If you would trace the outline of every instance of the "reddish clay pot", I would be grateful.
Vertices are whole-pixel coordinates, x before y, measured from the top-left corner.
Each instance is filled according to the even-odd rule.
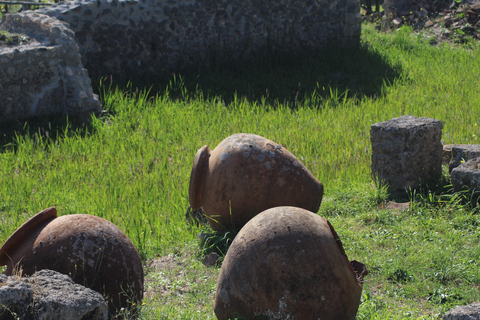
[[[194,210],[202,207],[212,228],[216,230],[241,227],[257,214],[269,208],[280,206],[295,206],[314,212],[318,212],[323,196],[323,186],[292,153],[280,145],[263,137],[253,134],[240,133],[231,136],[222,141],[212,152],[207,145],[197,151],[194,161],[190,179],[189,194],[190,204]]]
[[[218,279],[214,305],[214,312],[219,320],[238,318],[255,319],[259,318],[300,320],[307,319],[331,319],[354,320],[360,303],[363,276],[368,273],[362,263],[355,261],[350,262],[343,249],[342,244],[332,225],[325,219],[316,214],[300,208],[290,207],[275,207],[262,212],[248,222],[236,236],[225,256]]]
[[[116,226],[112,223],[99,217],[83,214],[76,214],[57,217],[57,212],[55,208],[51,207],[40,212],[28,220],[13,233],[0,249],[0,265],[6,265],[5,274],[10,275],[21,269],[22,275],[32,275],[36,270],[50,269],[70,276],[74,282],[92,289],[104,295],[109,305],[110,312],[114,314],[122,307],[128,309],[133,306],[132,302],[142,301],[143,295],[143,268],[137,251],[128,237]]]

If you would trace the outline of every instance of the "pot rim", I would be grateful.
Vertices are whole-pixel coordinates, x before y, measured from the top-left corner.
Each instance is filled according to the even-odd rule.
[[[202,148],[198,149],[194,159],[190,178],[189,191],[189,201],[191,206],[193,210],[197,210],[202,204],[202,197],[205,180],[206,173],[208,169],[208,164],[211,151],[208,145],[204,145]]]
[[[50,207],[39,212],[30,218],[14,231],[10,236],[5,242],[0,249],[0,266],[7,265],[10,260],[11,252],[15,250],[25,237],[27,237],[37,228],[41,225],[43,225],[51,221],[57,217],[57,211],[55,207]]]

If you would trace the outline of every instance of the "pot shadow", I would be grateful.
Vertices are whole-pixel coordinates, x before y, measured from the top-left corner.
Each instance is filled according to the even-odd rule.
[[[266,52],[253,57],[236,60],[215,56],[202,66],[195,69],[185,69],[179,68],[179,72],[166,77],[146,75],[139,79],[132,79],[129,85],[143,89],[148,88],[151,94],[162,93],[168,90],[170,96],[177,99],[187,99],[185,92],[190,95],[200,91],[205,99],[218,97],[227,105],[239,98],[245,99],[250,102],[275,106],[286,104],[294,108],[300,103],[315,96],[322,98],[337,97],[377,98],[382,96],[384,86],[391,84],[402,72],[400,65],[392,65],[381,55],[367,44],[362,44],[356,47],[330,47],[316,51],[306,50],[295,54],[286,52],[273,54]],[[122,87],[126,83],[112,83],[117,86]]]

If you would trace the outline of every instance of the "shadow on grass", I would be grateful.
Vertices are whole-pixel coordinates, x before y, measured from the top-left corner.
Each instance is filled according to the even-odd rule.
[[[330,96],[333,91],[340,95],[346,92],[348,98],[378,97],[382,95],[383,87],[393,82],[401,73],[401,66],[391,66],[383,56],[367,45],[363,44],[357,47],[347,48],[333,47],[316,51],[305,51],[301,54],[280,53],[275,55],[269,54],[260,54],[254,58],[246,59],[239,61],[212,61],[209,69],[182,72],[164,79],[147,76],[140,81],[132,80],[132,84],[140,89],[149,88],[152,94],[165,92],[167,87],[171,97],[182,99],[185,89],[190,93],[194,93],[200,90],[205,98],[220,97],[227,105],[236,98],[244,98],[251,102],[264,102],[271,105],[286,104],[293,106],[317,94],[325,98]],[[121,83],[112,83],[120,87],[126,86]]]
[[[332,47],[316,51],[305,51],[301,54],[282,53],[274,54],[260,54],[256,57],[239,61],[212,60],[209,69],[185,71],[167,78],[158,78],[146,75],[141,79],[132,79],[129,84],[111,82],[111,79],[103,79],[103,85],[98,81],[94,81],[94,92],[101,92],[108,86],[123,88],[127,91],[135,89],[148,91],[150,95],[161,94],[168,90],[171,98],[184,99],[200,91],[204,98],[220,97],[226,105],[238,98],[242,98],[254,103],[276,106],[284,103],[292,108],[314,96],[328,99],[333,96],[346,98],[381,97],[385,85],[392,83],[401,73],[401,67],[390,65],[383,56],[367,45],[363,44],[357,47],[345,48]],[[65,135],[70,130],[82,135],[90,131],[88,123],[82,120],[60,116],[43,116],[23,121],[12,121],[0,123],[0,152],[15,145],[16,137],[29,135],[52,139]]]
[[[84,118],[69,117],[65,115],[44,115],[27,119],[19,120],[13,120],[0,122],[0,154],[8,150],[16,150],[19,139],[31,138],[36,141],[56,140],[69,135],[70,134],[74,134],[83,136],[91,132],[91,126],[88,119]]]

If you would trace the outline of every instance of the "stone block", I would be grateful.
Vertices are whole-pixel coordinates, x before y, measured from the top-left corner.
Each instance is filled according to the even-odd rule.
[[[455,192],[461,191],[467,189],[480,191],[480,158],[474,158],[465,162],[454,168],[450,174],[452,182],[453,187]]]
[[[449,173],[451,173],[453,169],[457,167],[463,163],[476,158],[480,157],[480,145],[470,144],[454,144],[450,145],[444,146],[444,155],[449,154],[446,150],[450,149]]]
[[[382,185],[388,185],[389,191],[392,195],[403,195],[411,188],[416,190],[420,185],[432,182],[441,177],[442,168],[443,147],[441,143],[441,138],[443,125],[441,121],[424,117],[420,118],[412,116],[403,116],[384,122],[373,124],[370,129],[372,148],[372,161],[371,168],[373,177]]]
[[[53,114],[66,114],[74,116],[88,116],[92,113],[101,111],[100,103],[97,97],[93,94],[89,77],[82,65],[78,46],[75,41],[74,34],[65,23],[46,15],[33,12],[23,12],[12,14],[5,14],[0,24],[0,29],[19,36],[23,40],[16,44],[0,44],[0,82],[2,86],[2,102],[0,106],[0,121],[29,118],[35,116]]]
[[[93,79],[112,76],[115,81],[132,80],[136,78],[146,81],[145,75],[157,80],[160,75],[169,77],[173,73],[177,74],[183,70],[191,72],[197,69],[208,69],[212,63],[241,61],[247,58],[255,58],[268,52],[273,53],[287,51],[300,54],[306,49],[316,50],[334,42],[339,45],[356,46],[360,44],[360,0],[324,0],[312,1],[278,0],[269,1],[249,0],[245,1],[225,0],[212,1],[170,0],[166,1],[148,0],[138,2],[127,0],[105,0],[89,1],[63,1],[58,4],[39,9],[38,11],[65,21],[76,34],[76,39],[79,44],[83,63]],[[345,24],[349,25],[345,31]]]
[[[45,269],[37,272],[30,277],[25,277],[13,276],[0,278],[0,319],[5,319],[44,320],[48,319],[69,320],[106,320],[108,317],[108,309],[106,301],[101,294],[78,284],[74,283],[71,278],[66,275],[50,270]]]

